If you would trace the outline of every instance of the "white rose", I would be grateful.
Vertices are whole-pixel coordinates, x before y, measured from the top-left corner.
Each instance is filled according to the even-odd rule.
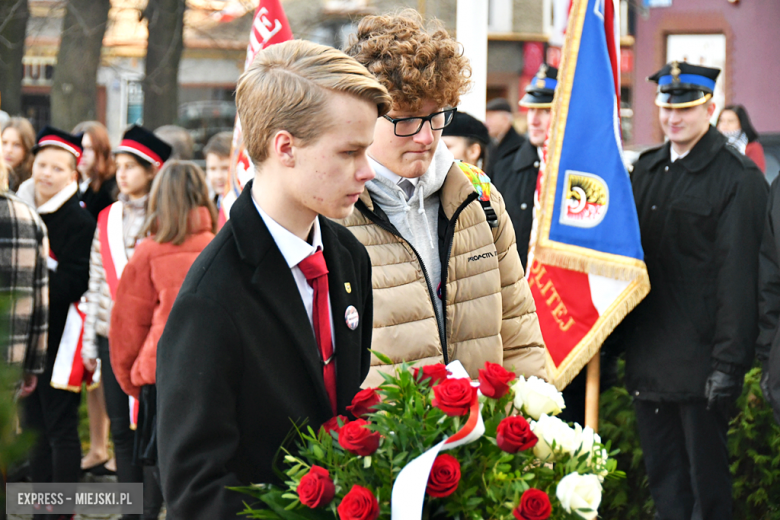
[[[556,494],[558,499],[565,510],[570,513],[574,513],[587,520],[591,520],[597,517],[597,511],[600,504],[602,491],[601,483],[596,475],[581,475],[577,473],[571,473],[563,478],[559,483],[557,487]]]
[[[562,394],[554,386],[532,375],[527,381],[524,376],[520,376],[518,380],[513,387],[515,395],[514,402],[516,408],[522,410],[533,419],[538,420],[543,414],[552,415],[560,414],[565,405]]]
[[[559,418],[543,415],[537,421],[531,423],[531,429],[537,437],[538,441],[533,450],[534,455],[541,460],[555,460],[559,454],[570,453],[578,447],[578,439],[581,433],[581,427],[576,424],[574,429],[569,426]],[[555,450],[554,454],[552,447],[555,443]]]

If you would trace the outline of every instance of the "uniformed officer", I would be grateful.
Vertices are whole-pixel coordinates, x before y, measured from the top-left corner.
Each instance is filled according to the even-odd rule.
[[[651,291],[619,328],[626,350],[626,386],[634,399],[639,433],[651,491],[659,519],[732,519],[732,495],[727,446],[728,419],[734,403],[741,392],[745,372],[751,367],[757,331],[757,266],[768,188],[759,169],[735,149],[710,123],[716,106],[711,99],[720,70],[673,61],[648,79],[658,83],[655,105],[659,106],[659,122],[668,142],[642,154],[634,167],[632,179]]]
[[[536,76],[526,88],[524,97],[519,101],[520,107],[527,107],[528,138],[522,145],[516,154],[510,168],[492,170],[491,180],[504,196],[507,210],[515,229],[518,252],[524,267],[527,271],[527,259],[529,242],[533,220],[534,195],[545,141],[551,118],[550,114],[557,82],[557,69],[542,64]]]

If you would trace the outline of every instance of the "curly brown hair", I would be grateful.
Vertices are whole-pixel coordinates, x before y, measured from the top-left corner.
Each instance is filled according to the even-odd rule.
[[[440,20],[433,19],[426,25],[421,15],[413,9],[406,9],[394,14],[364,17],[359,24],[356,35],[352,36],[345,51],[368,69],[386,87],[393,99],[394,107],[412,111],[417,111],[425,100],[434,100],[440,108],[457,106],[461,95],[467,92],[470,87],[471,68],[460,44],[448,34]]]

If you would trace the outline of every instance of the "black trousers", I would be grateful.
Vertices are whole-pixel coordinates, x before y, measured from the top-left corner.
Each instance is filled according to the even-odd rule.
[[[81,395],[71,391],[55,389],[50,384],[55,356],[49,355],[44,373],[39,376],[35,392],[20,401],[22,426],[25,430],[33,432],[37,436],[35,444],[30,454],[30,474],[32,482],[78,482],[80,475],[81,448],[78,433],[78,411]]]
[[[656,520],[732,520],[732,490],[727,445],[728,420],[719,413],[706,411],[706,401],[686,402],[682,403],[635,400],[637,422],[651,493],[656,504]]]
[[[117,481],[121,483],[130,483],[143,482],[143,467],[134,463],[133,457],[135,432],[130,429],[130,422],[129,399],[116,380],[111,366],[108,339],[98,334],[97,339],[99,356],[101,360],[101,376],[103,383],[107,411],[110,421],[110,430],[114,445],[117,470]]]

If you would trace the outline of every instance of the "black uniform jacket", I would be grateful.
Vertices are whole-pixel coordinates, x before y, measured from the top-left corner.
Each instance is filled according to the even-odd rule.
[[[756,355],[769,373],[769,386],[770,394],[769,399],[772,403],[776,417],[780,417],[780,336],[778,327],[780,321],[780,181],[777,177],[771,186],[767,208],[767,212],[759,261],[759,334],[756,346]]]
[[[494,170],[490,177],[492,182],[498,189],[504,197],[507,212],[513,224],[515,232],[518,252],[524,268],[527,273],[527,259],[530,235],[532,230],[533,218],[534,197],[540,164],[537,148],[526,140],[515,155],[511,167],[505,170]]]
[[[323,377],[323,367],[313,331],[292,273],[251,199],[251,182],[231,208],[231,218],[191,267],[173,307],[158,346],[157,358],[158,424],[158,459],[169,520],[233,519],[250,497],[225,489],[230,486],[277,482],[271,467],[279,449],[294,424],[306,419],[315,432],[332,415]],[[346,410],[368,372],[373,318],[370,259],[364,247],[344,228],[320,216],[324,256],[329,270],[328,278],[335,337],[338,414],[346,414]],[[344,320],[347,307],[355,306],[360,320],[356,330],[350,330]]]
[[[80,206],[77,194],[73,194],[57,211],[42,214],[41,218],[47,227],[50,249],[58,263],[56,271],[49,270],[49,311],[48,358],[49,366],[53,366],[66,321],[70,305],[78,302],[88,288],[89,274],[89,259],[96,223],[90,214]]]
[[[715,128],[711,127],[687,155],[671,163],[669,143],[641,154],[634,168],[632,180],[651,292],[625,320],[620,328],[626,351],[626,384],[631,395],[638,399],[680,401],[703,399],[706,380],[713,369],[740,375],[751,366],[757,331],[757,293],[758,255],[764,220],[768,188],[763,176],[754,163],[726,144],[726,140]]]
[[[515,155],[525,141],[524,137],[517,133],[512,125],[502,140],[502,141],[492,148],[489,155],[489,164],[485,171],[488,176],[492,176],[493,172],[510,171]]]

